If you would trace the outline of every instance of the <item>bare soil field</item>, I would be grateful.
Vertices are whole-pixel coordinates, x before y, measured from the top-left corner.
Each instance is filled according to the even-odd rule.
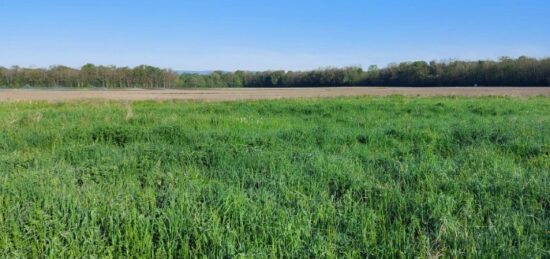
[[[0,89],[0,102],[13,101],[46,101],[55,102],[60,101],[96,99],[113,100],[193,100],[216,101],[239,100],[296,98],[326,97],[349,96],[379,96],[394,95],[417,96],[518,96],[523,97],[543,95],[550,96],[550,87],[324,87],[320,88],[233,88],[211,89],[117,89],[102,90],[90,89],[85,90],[63,89]]]

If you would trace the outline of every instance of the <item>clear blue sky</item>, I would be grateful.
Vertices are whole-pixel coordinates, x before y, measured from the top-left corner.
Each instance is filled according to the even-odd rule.
[[[88,1],[0,0],[0,66],[15,65],[45,67],[56,63],[78,67],[88,62],[107,65],[130,66],[145,64],[184,70],[220,70],[310,69],[329,66],[359,65],[366,67],[371,64],[385,65],[394,61],[458,59],[479,59],[526,55],[537,57],[550,56],[550,1],[546,0],[358,0],[240,0],[148,1],[104,0]]]

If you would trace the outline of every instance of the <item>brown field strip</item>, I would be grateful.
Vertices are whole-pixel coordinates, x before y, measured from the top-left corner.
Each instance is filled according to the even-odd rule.
[[[533,96],[550,96],[550,87],[326,87],[318,88],[234,88],[212,89],[125,89],[99,90],[91,89],[85,90],[61,89],[0,89],[0,101],[50,101],[55,102],[60,101],[96,99],[113,100],[192,100],[218,101],[235,100],[277,99],[286,98],[305,98],[351,96],[382,96],[393,95],[416,96],[520,96],[524,97]]]

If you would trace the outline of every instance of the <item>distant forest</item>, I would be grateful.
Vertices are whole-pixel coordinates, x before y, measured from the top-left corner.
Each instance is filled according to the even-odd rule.
[[[274,71],[254,72],[244,71],[228,72],[216,71],[209,74],[179,74],[172,70],[143,65],[135,68],[107,66],[97,66],[89,63],[78,69],[62,66],[53,66],[47,69],[42,68],[0,67],[0,86],[9,88],[32,87],[64,87],[147,88],[174,88],[183,87],[188,88],[225,87],[305,87],[328,86],[485,86],[550,86],[550,58],[539,59],[522,56],[516,59],[503,57],[498,60],[431,62],[420,61],[391,64],[384,68],[370,66],[366,71],[359,67],[329,68],[310,71]]]
[[[75,88],[94,87],[117,88],[174,88],[178,86],[179,76],[175,71],[157,68],[152,66],[141,65],[134,68],[107,66],[98,66],[91,64],[86,64],[82,68],[78,69],[62,66],[52,66],[48,69],[40,68],[23,68],[15,66],[10,68],[6,68],[0,67],[0,86],[13,88],[28,87],[71,87]]]

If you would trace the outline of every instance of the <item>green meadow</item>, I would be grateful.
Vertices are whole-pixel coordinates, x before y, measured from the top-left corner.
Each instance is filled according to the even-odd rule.
[[[35,102],[0,103],[0,258],[124,257],[137,258],[239,257],[254,258],[277,257],[321,258],[360,257],[459,257],[550,258],[550,98],[458,97],[408,97],[392,96],[318,99],[222,102],[115,102],[93,101],[56,103]]]

